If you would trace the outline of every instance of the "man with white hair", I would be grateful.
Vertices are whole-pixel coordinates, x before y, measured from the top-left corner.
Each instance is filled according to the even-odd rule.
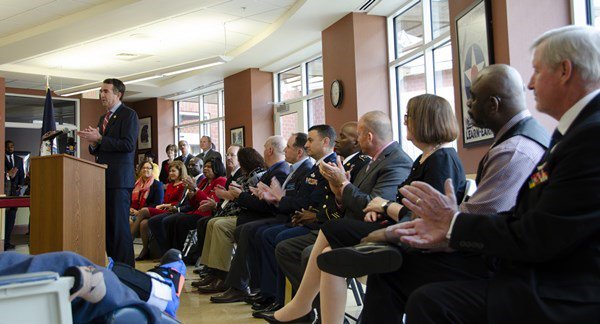
[[[495,323],[527,322],[534,323],[582,323],[597,322],[600,317],[600,196],[600,97],[600,30],[590,27],[568,26],[547,32],[533,43],[533,74],[527,88],[534,91],[538,109],[559,121],[548,150],[521,188],[516,205],[511,211],[490,215],[480,215],[458,212],[451,181],[447,182],[445,195],[423,183],[416,182],[401,189],[404,204],[421,218],[400,225],[396,233],[403,235],[402,242],[416,248],[446,247],[463,252],[477,253],[487,257],[497,258],[497,270],[493,279],[433,283],[421,287],[409,296],[406,309],[407,323]]]

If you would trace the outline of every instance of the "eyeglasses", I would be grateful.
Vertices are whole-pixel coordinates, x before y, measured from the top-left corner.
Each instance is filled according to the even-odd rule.
[[[226,154],[227,157],[233,157],[237,156],[237,154]]]
[[[151,170],[154,168],[148,167],[142,167],[142,170]]]
[[[404,123],[407,124],[407,122],[410,117],[407,113],[405,114],[404,115]]]

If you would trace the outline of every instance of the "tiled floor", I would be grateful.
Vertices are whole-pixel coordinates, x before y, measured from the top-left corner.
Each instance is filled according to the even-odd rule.
[[[193,274],[193,267],[188,267],[187,272],[184,290],[180,297],[181,301],[177,316],[180,321],[184,323],[208,323],[212,324],[217,323],[264,323],[264,321],[252,318],[251,313],[251,307],[245,303],[219,304],[211,303],[209,299],[211,295],[197,293],[191,286],[191,282],[197,279],[197,275]],[[20,253],[29,253],[29,249],[27,244],[27,237],[18,235],[14,237],[13,242],[17,245],[16,251]],[[347,312],[355,317],[360,313],[361,307],[357,307],[351,292],[349,291],[347,302]],[[157,263],[153,261],[136,262],[136,268],[143,271],[150,269]],[[136,244],[135,248],[136,256],[142,247]]]

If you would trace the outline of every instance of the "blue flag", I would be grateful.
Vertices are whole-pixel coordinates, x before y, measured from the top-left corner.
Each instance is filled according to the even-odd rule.
[[[41,136],[50,131],[56,131],[56,125],[54,117],[54,109],[51,94],[51,89],[47,88],[44,107],[43,121],[41,133]]]

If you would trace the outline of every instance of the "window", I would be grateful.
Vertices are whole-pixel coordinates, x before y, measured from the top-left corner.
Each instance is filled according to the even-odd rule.
[[[176,102],[177,125],[175,126],[176,130],[176,137],[177,141],[182,140],[188,141],[191,153],[195,155],[200,154],[200,138],[203,136],[210,136],[215,148],[220,152],[225,152],[224,115],[223,90],[216,91],[185,99]]]
[[[571,0],[571,7],[572,23],[578,25],[589,25],[597,27],[600,27],[600,0]]]
[[[395,133],[404,150],[414,159],[422,153],[412,143],[406,140],[406,128],[403,121],[407,103],[412,97],[426,93],[432,93],[445,98],[454,106],[454,96],[452,72],[452,51],[450,41],[450,26],[448,4],[448,0],[412,0],[404,3],[394,15],[388,17],[388,26],[393,30],[390,37],[390,63],[389,61],[392,104],[392,114]]]
[[[277,98],[279,98],[279,102],[275,103],[275,134],[279,134],[286,137],[292,133],[301,131],[306,132],[308,128],[314,125],[325,123],[325,114],[323,96],[323,69],[322,58],[318,57],[307,61],[276,74],[275,79]]]

